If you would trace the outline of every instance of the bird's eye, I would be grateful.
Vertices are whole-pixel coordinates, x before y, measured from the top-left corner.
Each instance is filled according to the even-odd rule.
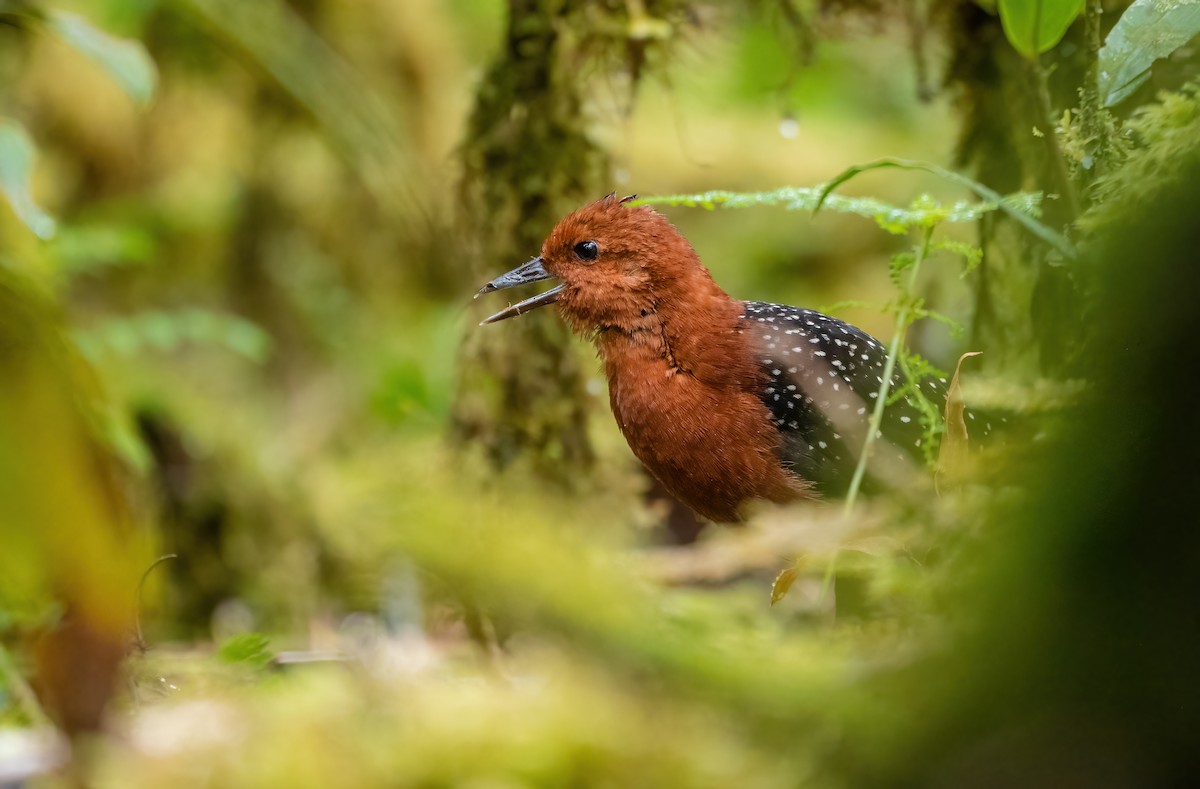
[[[598,257],[599,249],[598,243],[592,240],[588,240],[579,243],[574,246],[574,252],[580,259],[589,261],[594,260]]]

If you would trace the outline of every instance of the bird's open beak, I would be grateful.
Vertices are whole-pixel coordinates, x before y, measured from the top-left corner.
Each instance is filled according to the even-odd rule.
[[[487,293],[541,280],[551,279],[552,275],[545,270],[541,257],[536,257],[525,264],[489,282],[475,294],[475,299]],[[519,315],[555,302],[564,286],[559,285],[550,290],[510,306],[482,321],[481,325],[492,323]]]

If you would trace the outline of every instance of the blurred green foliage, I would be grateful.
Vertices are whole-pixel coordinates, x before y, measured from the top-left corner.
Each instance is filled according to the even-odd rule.
[[[665,519],[612,423],[591,350],[576,342],[563,357],[584,373],[576,411],[597,459],[556,486],[529,457],[496,471],[477,447],[448,440],[461,346],[479,330],[470,300],[479,272],[506,270],[508,247],[479,230],[504,226],[502,207],[464,198],[463,174],[507,172],[519,161],[463,161],[478,87],[504,46],[510,1],[0,0],[0,725],[24,727],[97,711],[69,707],[96,689],[62,680],[136,642],[108,726],[81,768],[94,785],[705,786],[1041,785],[1149,786],[1185,775],[1196,700],[1183,667],[1195,665],[1186,451],[1197,433],[1167,373],[1191,369],[1192,211],[1196,138],[1195,55],[1141,50],[1150,86],[1109,116],[1079,63],[1100,47],[1096,8],[1033,33],[1024,55],[1041,53],[1041,82],[1005,37],[992,4],[890,4],[551,2],[544,7],[590,21],[573,78],[584,141],[611,161],[612,187],[656,195],[732,295],[836,310],[878,336],[906,336],[896,361],[914,373],[952,367],[960,351],[983,350],[988,372],[963,371],[967,402],[1008,413],[1014,424],[1001,446],[978,447],[939,496],[929,480],[860,502],[850,518],[825,502],[758,513],[746,530],[706,532],[697,546],[666,547]],[[937,164],[842,182],[845,167],[886,157]],[[534,148],[519,156],[521,184],[578,183],[584,173],[540,173]],[[787,565],[791,591],[771,608],[771,580]],[[964,266],[915,266],[938,250],[963,259]],[[898,235],[937,226],[915,254]],[[105,638],[69,639],[79,620]],[[581,19],[541,30],[570,38]]]

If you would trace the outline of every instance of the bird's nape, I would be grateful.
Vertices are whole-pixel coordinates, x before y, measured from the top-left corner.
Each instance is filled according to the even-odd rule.
[[[521,285],[554,278],[545,270],[541,256],[535,258],[505,274],[490,281],[475,294],[475,298],[488,293]],[[490,316],[481,322],[481,326],[514,317],[556,302],[564,286],[558,285],[550,290],[512,305]]]

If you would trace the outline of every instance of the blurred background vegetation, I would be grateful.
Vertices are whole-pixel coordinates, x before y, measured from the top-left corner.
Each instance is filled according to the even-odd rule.
[[[48,773],[95,785],[434,786],[1156,785],[1194,773],[1197,642],[1193,484],[1196,420],[1178,388],[1195,358],[1194,208],[1200,121],[1192,5],[1059,0],[708,3],[668,0],[0,0],[0,786]],[[1010,417],[1009,433],[940,480],[864,500],[848,517],[827,502],[761,512],[744,530],[706,528],[638,470],[612,421],[594,355],[548,312],[481,330],[477,286],[535,254],[557,217],[612,190],[649,196],[820,186],[851,165],[885,157],[929,161],[971,177],[1024,206],[937,225],[940,250],[910,295],[889,278],[920,228],[978,194],[926,170],[862,174],[838,191],[918,210],[911,222],[827,209],[663,207],[733,296],[823,308],[886,338],[905,297],[938,314],[909,328],[909,347],[945,370],[973,349],[961,383],[969,403]],[[1057,246],[1027,232],[1017,213],[1062,236]],[[772,580],[787,567],[791,590],[772,606]],[[68,763],[54,725],[78,746]]]

